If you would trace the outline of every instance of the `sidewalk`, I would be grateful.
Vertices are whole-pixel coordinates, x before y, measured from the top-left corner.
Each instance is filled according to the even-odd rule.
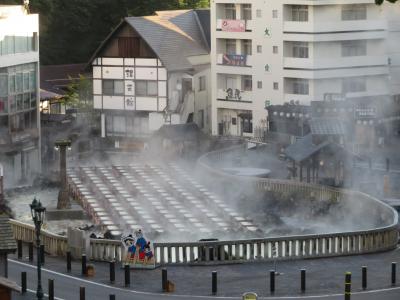
[[[361,291],[361,266],[368,266],[368,289],[391,288],[391,263],[399,261],[398,269],[400,273],[400,249],[389,252],[369,255],[319,259],[284,261],[277,262],[277,271],[283,274],[276,277],[276,289],[275,296],[292,296],[301,295],[300,288],[300,269],[306,268],[307,272],[307,288],[306,295],[318,295],[343,293],[344,285],[344,274],[348,271],[352,272],[352,291]],[[168,266],[168,279],[175,283],[176,287],[175,294],[209,296],[211,292],[211,271],[218,271],[218,296],[240,296],[243,292],[251,290],[255,292],[260,296],[270,296],[269,287],[269,272],[274,266],[273,262],[265,263],[260,262],[248,264],[215,266]],[[69,275],[104,284],[109,284],[109,264],[102,262],[94,262],[96,275],[92,278],[81,277],[81,261],[73,261],[72,266],[72,272],[68,274],[66,270],[66,260],[58,258],[46,256],[46,261],[43,268]],[[161,268],[154,270],[131,270],[131,290],[156,293],[162,292],[161,285]],[[112,286],[124,288],[124,271],[118,265],[116,271],[116,283]],[[20,262],[29,263],[27,257]],[[19,299],[29,299],[28,295]],[[27,249],[24,249],[24,254],[27,254]]]

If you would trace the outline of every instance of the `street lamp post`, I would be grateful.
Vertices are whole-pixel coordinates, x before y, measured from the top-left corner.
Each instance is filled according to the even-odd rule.
[[[35,197],[30,205],[30,206],[32,218],[35,226],[36,237],[37,251],[37,274],[38,280],[37,291],[36,295],[39,300],[43,299],[43,291],[41,283],[41,264],[40,241],[40,235],[41,227],[43,223],[46,208],[42,206],[41,202],[36,200],[36,198]]]

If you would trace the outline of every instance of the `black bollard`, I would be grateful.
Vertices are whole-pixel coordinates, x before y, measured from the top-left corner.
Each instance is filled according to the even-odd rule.
[[[110,281],[111,283],[115,283],[115,261],[111,261],[109,265],[110,277]]]
[[[71,265],[72,259],[71,252],[69,251],[67,251],[67,272],[71,272],[71,268],[72,270]]]
[[[116,296],[114,295],[110,295],[109,298],[109,300],[116,300]]]
[[[85,287],[80,287],[80,300],[85,300]]]
[[[167,269],[163,268],[162,271],[162,288],[163,292],[167,292],[167,284],[168,278]]]
[[[50,300],[54,300],[54,280],[50,279],[48,281],[48,299]]]
[[[364,266],[362,268],[362,288],[363,290],[367,289],[367,268],[368,267]]]
[[[217,271],[213,271],[212,274],[212,295],[216,295],[217,293]]]
[[[85,276],[87,272],[86,273],[87,269],[87,261],[86,254],[82,254],[81,264],[83,265],[81,267],[82,271],[81,269],[82,276]]]
[[[307,270],[303,269],[301,271],[301,292],[303,292],[303,294],[306,290],[306,271]]]
[[[23,253],[22,244],[22,240],[17,240],[17,253],[18,259],[22,259]]]
[[[275,270],[271,270],[270,273],[270,292],[273,293],[275,292]]]
[[[27,289],[27,273],[25,272],[21,272],[21,293],[24,294],[26,293]]]
[[[31,242],[28,244],[28,248],[29,260],[31,262],[33,262],[33,242]]]
[[[129,265],[125,265],[125,287],[129,287],[130,285],[130,267]]]
[[[391,269],[391,282],[393,286],[396,285],[396,268],[397,264],[396,262],[392,262]]]
[[[345,277],[345,300],[350,300],[351,298],[351,272],[346,272]]]
[[[41,264],[44,265],[45,263],[45,247],[44,245],[40,245],[40,250],[39,248],[41,259]]]

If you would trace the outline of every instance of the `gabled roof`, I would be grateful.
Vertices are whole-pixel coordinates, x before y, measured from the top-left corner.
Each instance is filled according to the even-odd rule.
[[[209,55],[209,47],[207,41],[210,32],[204,32],[210,29],[203,25],[207,18],[206,14],[209,14],[209,10],[201,10],[199,13],[194,10],[173,10],[169,11],[157,11],[155,16],[131,17],[126,17],[106,39],[96,51],[89,62],[90,63],[96,58],[107,43],[123,24],[129,24],[143,39],[155,53],[169,71],[191,70],[193,67],[186,57],[204,55]]]
[[[299,138],[295,143],[288,146],[285,150],[285,154],[291,159],[297,162],[300,162],[306,159],[331,143],[327,141],[321,143],[317,145],[313,144],[312,134],[308,134],[302,138]]]
[[[315,135],[343,135],[345,134],[345,130],[344,121],[337,118],[317,117],[319,118],[312,118],[309,122],[311,133]]]
[[[211,27],[210,10],[208,9],[196,9],[195,11],[198,21],[200,25],[200,29],[201,29],[204,36],[205,41],[207,44],[209,51],[211,48]]]
[[[187,59],[188,56],[205,55],[209,54],[208,48],[205,43],[202,33],[196,18],[195,11],[191,10],[177,10],[173,11],[158,11],[155,16],[135,17],[131,17],[125,18],[126,22],[132,26],[141,36],[158,56],[168,70],[172,71],[192,69],[192,66]]]
[[[3,214],[1,215],[0,216],[0,252],[4,252],[9,253],[15,252],[17,248],[16,242],[14,238],[13,233],[11,226],[9,222],[9,217]]]

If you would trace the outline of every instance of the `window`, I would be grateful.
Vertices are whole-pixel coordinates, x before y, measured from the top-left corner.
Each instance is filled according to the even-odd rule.
[[[292,83],[292,92],[293,94],[304,95],[308,95],[309,93],[309,84],[308,80],[304,79],[294,79]]]
[[[135,87],[136,89],[136,96],[157,96],[158,94],[157,81],[136,81]]]
[[[342,19],[343,21],[352,20],[366,20],[367,18],[367,9],[366,5],[360,4],[356,5],[343,5],[342,8]]]
[[[292,21],[297,22],[308,22],[308,6],[306,5],[293,5],[292,8]]]
[[[205,91],[206,89],[206,77],[204,76],[200,76],[199,79],[199,91]]]
[[[274,54],[278,54],[278,46],[273,46],[273,52]]]
[[[256,13],[257,18],[261,18],[262,16],[262,10],[258,9],[257,8]]]
[[[243,133],[251,133],[253,132],[253,128],[252,117],[251,115],[242,115],[242,125]]]
[[[113,119],[113,129],[114,133],[125,134],[126,132],[126,124],[125,117],[123,116],[114,116]]]
[[[245,55],[252,55],[252,41],[250,40],[243,40],[242,43],[242,54]]]
[[[38,51],[38,34],[37,32],[33,32],[32,43],[31,47],[32,51]]]
[[[236,54],[236,40],[232,39],[226,39],[226,54]]]
[[[123,95],[124,93],[124,81],[122,80],[103,80],[103,94],[106,95]]]
[[[242,18],[245,20],[251,20],[252,18],[251,4],[243,4],[242,7]]]
[[[204,110],[199,110],[198,113],[199,115],[198,116],[199,128],[204,128]]]
[[[0,97],[3,96],[8,96],[8,74],[0,74]]]
[[[272,17],[274,18],[278,18],[278,10],[273,10],[272,13]]]
[[[309,56],[309,52],[308,43],[306,42],[294,42],[293,45],[293,51],[292,56],[296,58],[308,58]]]
[[[0,97],[0,114],[3,113],[7,113],[8,105],[7,97]]]
[[[279,83],[277,82],[273,82],[273,89],[275,90],[279,90]]]
[[[250,75],[246,75],[242,77],[242,90],[247,91],[252,91],[252,76]]]
[[[225,4],[225,17],[226,19],[235,20],[236,18],[236,8],[234,4]]]
[[[352,41],[343,41],[342,44],[342,55],[343,57],[360,56],[365,56],[367,52],[367,44],[365,40],[356,40]]]
[[[262,89],[262,81],[258,81],[257,83],[257,87],[258,89]]]
[[[24,91],[29,91],[29,72],[24,72],[23,75],[23,91],[26,92]]]
[[[14,37],[15,45],[15,53],[24,53],[28,51],[28,36],[16,36]]]
[[[262,53],[262,46],[261,45],[257,45],[257,53]]]
[[[16,93],[21,93],[23,90],[23,77],[22,73],[17,73],[15,77],[15,89]]]
[[[363,76],[362,78],[349,78],[343,79],[342,84],[342,91],[344,94],[349,93],[362,92],[366,91],[366,80]]]

